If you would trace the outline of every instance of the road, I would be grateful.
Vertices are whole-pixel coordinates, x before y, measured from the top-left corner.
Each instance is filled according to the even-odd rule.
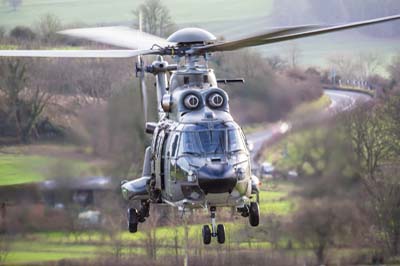
[[[346,91],[330,90],[325,90],[325,94],[331,98],[331,102],[330,106],[317,115],[320,117],[324,117],[337,114],[338,113],[350,110],[359,104],[364,103],[371,99],[372,99],[369,95],[361,93],[355,92]],[[289,122],[283,123],[286,125],[282,127],[282,122],[280,122],[272,125],[267,129],[250,134],[247,135],[247,140],[252,142],[253,146],[252,157],[253,162],[258,153],[260,152],[264,142],[268,141],[273,137],[278,134],[283,134],[282,130],[286,130],[291,123]]]

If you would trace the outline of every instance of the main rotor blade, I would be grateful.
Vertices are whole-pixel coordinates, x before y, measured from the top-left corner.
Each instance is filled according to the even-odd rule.
[[[163,47],[174,45],[174,43],[171,43],[164,39],[156,36],[126,27],[119,26],[121,27],[109,27],[89,28],[73,29],[61,31],[58,33],[65,35],[81,38],[106,44],[108,44],[120,47],[132,49],[149,49],[156,45]]]
[[[159,52],[156,50],[0,50],[0,57],[36,57],[59,58],[127,58],[134,57],[140,55],[152,54],[156,54]]]
[[[287,27],[278,29],[271,31],[262,32],[258,34],[236,40],[213,44],[193,48],[194,53],[199,53],[221,51],[230,51],[247,47],[249,47],[286,41],[296,39],[338,31],[359,27],[375,24],[396,20],[400,19],[400,15],[392,16],[363,21],[333,26],[311,26]]]

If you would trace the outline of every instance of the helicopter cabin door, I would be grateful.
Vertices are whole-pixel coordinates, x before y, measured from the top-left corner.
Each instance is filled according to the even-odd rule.
[[[176,161],[179,139],[179,134],[180,133],[176,132],[169,136],[167,143],[166,154],[165,152],[166,158],[165,163],[164,168],[165,166],[165,190],[168,196],[168,197],[172,197],[172,193],[173,187],[176,181]]]
[[[165,188],[165,160],[166,158],[165,153],[168,136],[168,132],[167,134],[164,130],[161,130],[158,134],[157,141],[155,149],[156,149],[155,171],[156,175],[156,187],[159,189],[164,190]]]

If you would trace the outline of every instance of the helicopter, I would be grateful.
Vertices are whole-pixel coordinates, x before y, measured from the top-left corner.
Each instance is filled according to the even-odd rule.
[[[121,182],[122,197],[128,201],[140,203],[140,209],[129,208],[127,212],[128,230],[132,233],[137,232],[139,223],[143,223],[149,216],[150,204],[166,204],[176,207],[183,212],[194,209],[208,209],[210,213],[211,225],[204,225],[202,229],[203,243],[208,245],[214,237],[222,245],[225,241],[225,229],[223,224],[217,224],[216,219],[217,208],[232,207],[243,217],[248,217],[251,226],[259,226],[260,214],[258,200],[254,201],[254,196],[259,190],[257,182],[258,178],[252,175],[249,145],[242,130],[230,114],[228,94],[217,85],[237,82],[244,83],[244,79],[217,79],[213,70],[207,66],[212,53],[237,50],[243,48],[275,43],[338,31],[400,19],[400,15],[375,19],[332,26],[305,25],[267,29],[254,34],[233,40],[221,41],[208,31],[198,28],[185,28],[177,31],[165,39],[126,27],[107,27],[64,30],[61,34],[90,40],[127,49],[111,50],[0,50],[0,56],[11,57],[52,57],[87,58],[126,58],[137,57],[135,72],[140,81],[140,89],[146,126],[146,132],[152,136],[152,143],[145,151],[142,176],[134,180]],[[155,77],[158,117],[160,121],[148,123],[146,74],[151,74]],[[143,58],[148,55],[157,56],[153,63],[146,65]],[[171,64],[164,60],[164,56],[170,56],[175,63]]]

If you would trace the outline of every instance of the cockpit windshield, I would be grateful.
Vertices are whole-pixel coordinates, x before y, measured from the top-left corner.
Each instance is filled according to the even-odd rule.
[[[181,132],[181,137],[179,151],[180,154],[190,154],[201,155],[205,154],[210,155],[217,155],[235,152],[244,151],[246,150],[245,145],[242,135],[238,128],[219,127],[208,129],[205,127],[197,126],[194,128],[190,128],[190,130],[185,130]]]

